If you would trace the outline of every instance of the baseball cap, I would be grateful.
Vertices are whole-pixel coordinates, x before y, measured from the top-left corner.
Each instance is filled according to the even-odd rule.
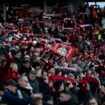
[[[13,86],[17,86],[17,82],[16,84],[15,80],[11,80],[13,79],[9,80],[5,83],[5,86],[10,86],[8,85]]]

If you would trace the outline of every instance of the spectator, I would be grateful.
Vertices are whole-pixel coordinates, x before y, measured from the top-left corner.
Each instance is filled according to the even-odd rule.
[[[7,76],[7,79],[5,80],[9,80],[12,79],[17,80],[19,76],[18,69],[18,68],[17,64],[13,63],[11,63],[10,66]]]
[[[20,76],[18,80],[18,85],[17,90],[18,94],[20,97],[20,98],[24,97],[31,96],[32,90],[32,88],[29,83],[28,77],[23,74],[23,75]]]
[[[31,70],[32,69],[30,63],[31,62],[27,59],[23,58],[22,62],[21,63],[21,67],[19,71],[19,73],[20,75],[24,73],[28,74]]]
[[[38,104],[42,105],[43,103],[48,105],[60,104],[64,104],[77,105],[79,100],[79,104],[86,105],[90,103],[88,102],[94,101],[97,103],[94,99],[89,99],[92,97],[99,97],[100,104],[104,104],[105,92],[104,93],[105,77],[105,50],[104,19],[104,10],[100,10],[99,6],[93,6],[85,5],[84,2],[80,2],[80,4],[76,13],[71,11],[67,8],[60,6],[53,10],[53,14],[49,14],[41,9],[37,10],[28,6],[22,6],[18,5],[14,8],[12,5],[7,11],[7,22],[0,23],[0,85],[3,86],[6,82],[8,80],[14,79],[17,83],[17,85],[9,85],[5,86],[6,90],[3,95],[3,99],[9,104],[13,105],[15,99],[18,100],[16,104],[18,103],[23,104],[20,100],[24,100],[28,105],[30,98],[32,98],[32,104]],[[30,97],[37,94],[37,92],[41,92],[45,97],[42,101],[42,97],[36,97]],[[13,97],[14,101],[8,98],[8,94]],[[68,58],[72,58],[69,61]],[[60,95],[60,101],[58,99]],[[73,51],[73,56],[71,55]]]
[[[76,99],[75,101],[75,97],[74,99],[71,94],[69,93],[71,92],[66,91],[62,91],[60,94],[59,100],[60,100],[58,104],[59,105],[68,105],[66,104],[74,105],[78,105],[78,101]]]
[[[15,105],[13,104],[18,105],[20,104],[21,105],[28,105],[30,103],[31,99],[29,96],[25,97],[21,99],[20,99],[16,93],[17,89],[17,85],[16,87],[17,84],[14,82],[16,81],[10,80],[6,82],[5,87],[5,89],[8,91],[5,91],[2,97],[2,99],[3,101],[8,103],[8,105]]]
[[[39,92],[40,92],[39,82],[36,77],[36,71],[35,70],[31,70],[28,75],[29,81],[30,84],[32,88],[34,93]]]
[[[31,104],[32,105],[43,105],[43,101],[41,97],[32,97]]]
[[[88,104],[89,105],[99,105],[97,100],[94,98],[90,98]]]
[[[44,105],[54,105],[53,97],[49,95],[45,95],[43,99],[43,101]]]

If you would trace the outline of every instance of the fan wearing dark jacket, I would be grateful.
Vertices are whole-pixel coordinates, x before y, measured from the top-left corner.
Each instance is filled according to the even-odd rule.
[[[7,83],[5,85],[6,90],[3,95],[2,97],[2,101],[6,102],[8,105],[28,105],[31,101],[31,97],[29,96],[21,98],[18,96],[17,91],[17,86],[15,85],[17,85],[14,80],[11,80],[7,81]]]
[[[64,92],[63,90],[60,94],[59,101],[57,105],[78,105],[78,100],[75,100],[77,99],[73,96],[72,95],[70,92],[65,90]]]

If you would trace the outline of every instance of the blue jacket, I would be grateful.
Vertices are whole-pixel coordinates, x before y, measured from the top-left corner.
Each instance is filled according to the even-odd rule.
[[[2,97],[2,100],[8,104],[9,105],[29,105],[27,104],[31,103],[31,97],[30,96],[28,97],[24,97],[21,99],[15,94],[9,91],[7,91],[7,93],[6,91]]]

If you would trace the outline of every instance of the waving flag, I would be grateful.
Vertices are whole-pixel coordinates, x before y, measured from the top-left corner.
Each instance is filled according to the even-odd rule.
[[[66,43],[64,42],[62,43],[56,43],[52,45],[51,49],[52,51],[60,56],[64,56],[68,62],[69,60],[70,62],[71,57],[72,58],[76,51],[76,48],[72,45],[70,43]]]
[[[53,82],[57,80],[63,80],[68,81],[72,83],[76,83],[76,80],[72,78],[68,77],[61,76],[57,75],[53,75],[49,76],[49,82],[53,81],[51,82]]]

